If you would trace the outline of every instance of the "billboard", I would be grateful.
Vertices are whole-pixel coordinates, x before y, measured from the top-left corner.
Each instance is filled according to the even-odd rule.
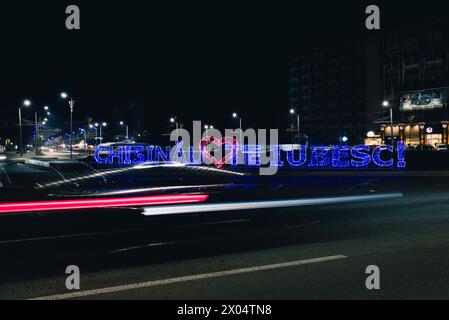
[[[408,111],[427,110],[443,108],[444,100],[444,88],[439,88],[437,89],[431,89],[411,92],[403,93],[401,95],[401,100],[400,107],[401,111]]]

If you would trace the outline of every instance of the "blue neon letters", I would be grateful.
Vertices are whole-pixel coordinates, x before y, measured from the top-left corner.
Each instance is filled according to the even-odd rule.
[[[291,146],[270,146],[272,157],[270,165],[281,167],[285,166],[309,168],[331,168],[335,169],[356,168],[378,167],[385,168],[390,167],[405,168],[404,142],[398,142],[396,148],[389,145],[378,146],[372,148],[366,145],[346,146],[299,146],[296,150]],[[95,161],[100,164],[111,164],[128,165],[146,162],[162,162],[169,161],[182,162],[188,164],[200,164],[203,159],[202,153],[191,147],[184,150],[181,145],[176,145],[177,150],[173,153],[170,147],[131,145],[115,147],[100,146],[96,148],[94,155]],[[234,166],[239,165],[239,159],[243,160],[242,166],[261,166],[260,155],[267,148],[257,145],[245,145],[242,150],[234,155],[229,164]]]

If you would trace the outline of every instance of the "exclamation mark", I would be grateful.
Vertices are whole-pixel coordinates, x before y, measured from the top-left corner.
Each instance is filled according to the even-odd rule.
[[[406,167],[405,156],[405,146],[403,141],[399,141],[397,144],[397,156],[398,160],[397,167],[400,168],[404,168]]]

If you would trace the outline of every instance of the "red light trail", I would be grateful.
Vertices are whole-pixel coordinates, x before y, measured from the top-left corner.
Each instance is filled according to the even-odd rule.
[[[29,201],[27,202],[0,203],[0,214],[34,212],[55,211],[89,209],[101,208],[124,207],[133,207],[174,204],[182,204],[203,202],[207,200],[209,196],[201,194],[192,195],[184,194],[180,194],[178,195],[167,195],[149,196],[135,197],[113,198],[76,199],[70,200]]]

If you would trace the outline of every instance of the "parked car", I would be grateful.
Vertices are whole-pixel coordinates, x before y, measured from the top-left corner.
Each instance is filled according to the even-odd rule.
[[[436,144],[435,148],[436,148],[437,151],[448,151],[448,146],[445,144]]]
[[[436,148],[434,146],[426,144],[421,144],[423,145],[418,145],[417,150],[420,151],[436,151]]]
[[[408,144],[405,148],[406,151],[417,151],[418,149],[418,145],[414,144]]]

